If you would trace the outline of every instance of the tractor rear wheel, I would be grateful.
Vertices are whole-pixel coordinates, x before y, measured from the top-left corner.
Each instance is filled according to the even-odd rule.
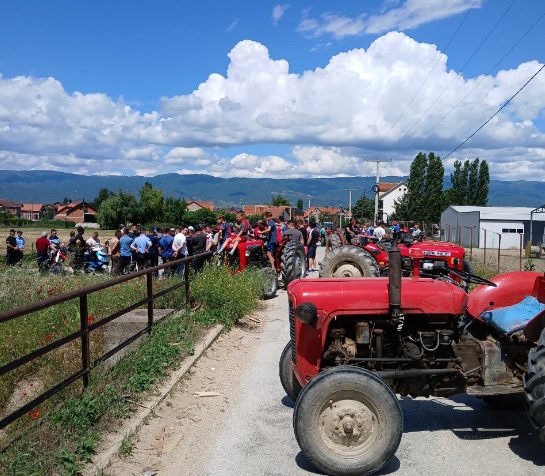
[[[303,246],[299,241],[291,240],[286,243],[282,249],[281,266],[282,278],[285,286],[286,286],[295,279],[304,278],[307,271],[307,266],[305,250]]]
[[[269,299],[275,296],[277,292],[278,288],[278,277],[276,271],[269,267],[260,268],[260,272],[263,278],[264,283],[263,284],[264,288],[263,289],[263,299]]]
[[[380,272],[378,265],[376,261],[369,252],[355,245],[343,245],[332,250],[323,260],[320,265],[319,277],[375,277],[379,276]]]
[[[403,419],[401,409],[397,398],[385,381],[367,370],[354,367],[340,366],[323,372],[314,377],[302,390],[298,397],[294,411],[293,422],[296,439],[306,457],[319,469],[327,474],[346,476],[360,476],[372,474],[384,466],[396,452],[401,439],[403,428]]]
[[[545,329],[543,329],[539,340],[536,347],[530,350],[528,357],[528,369],[524,376],[523,380],[528,414],[533,425],[539,433],[541,440],[545,443]]]
[[[288,397],[295,403],[302,388],[302,387],[295,376],[292,365],[292,349],[291,342],[288,342],[281,355],[279,362],[279,375],[281,383]]]

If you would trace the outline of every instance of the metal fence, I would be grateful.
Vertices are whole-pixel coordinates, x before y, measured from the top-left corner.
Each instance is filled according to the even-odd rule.
[[[0,325],[7,322],[59,304],[74,299],[79,299],[79,307],[80,329],[12,361],[0,366],[0,377],[26,364],[76,340],[80,340],[81,346],[81,366],[79,370],[0,420],[0,429],[5,427],[34,408],[73,383],[81,379],[85,389],[89,384],[90,373],[93,369],[146,333],[150,334],[154,321],[154,300],[183,287],[185,291],[185,304],[189,305],[190,295],[189,263],[195,259],[205,259],[213,255],[208,252],[167,263],[108,280],[104,282],[73,291],[15,309],[0,313]],[[112,287],[124,282],[138,278],[146,276],[146,297],[94,323],[90,323],[88,317],[88,295]],[[90,343],[90,333],[111,322],[123,315],[144,305],[147,305],[147,326],[91,362]],[[154,293],[153,278],[160,270],[177,267],[185,263],[183,279],[173,285]]]

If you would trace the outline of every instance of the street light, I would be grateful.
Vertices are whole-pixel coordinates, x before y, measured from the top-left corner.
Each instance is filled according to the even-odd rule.
[[[349,216],[351,220],[352,218],[352,191],[354,191],[358,189],[349,188],[348,189],[344,189],[345,191],[349,191]]]

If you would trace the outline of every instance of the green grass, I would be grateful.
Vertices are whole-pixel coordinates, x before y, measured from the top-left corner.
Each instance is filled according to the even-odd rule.
[[[207,327],[220,322],[229,328],[237,319],[258,308],[263,283],[258,273],[250,271],[231,275],[220,269],[209,268],[196,276],[191,284],[193,303],[192,308],[162,320],[155,325],[150,336],[145,337],[138,349],[125,356],[110,370],[99,366],[91,375],[91,385],[81,394],[81,384],[75,384],[28,415],[7,427],[7,438],[20,435],[0,453],[0,472],[11,475],[77,474],[94,453],[102,431],[113,428],[117,419],[130,417],[139,402],[161,382],[171,370],[178,367],[183,358],[193,353],[195,343]],[[42,316],[31,323],[24,322],[24,330],[15,331],[13,324],[23,323],[18,318],[12,322],[9,337],[4,329],[6,324],[0,326],[0,343],[8,336],[20,353],[27,345],[14,340],[40,340],[42,332],[54,329],[59,336],[80,319],[68,314],[74,311],[70,308],[63,308]],[[28,377],[29,373],[42,384],[57,378],[72,367],[80,367],[76,348],[73,353],[53,356],[29,368],[10,383],[12,390]],[[146,282],[133,280],[103,296],[91,299],[95,319],[99,319],[133,299],[138,299]],[[180,307],[185,300],[183,290],[175,290],[177,302],[168,302]],[[0,348],[0,359],[8,361],[9,346]],[[10,391],[2,390],[5,400],[9,397]],[[165,285],[167,281],[155,281],[158,287]],[[4,381],[0,388],[6,387]],[[37,299],[34,292],[31,297]]]

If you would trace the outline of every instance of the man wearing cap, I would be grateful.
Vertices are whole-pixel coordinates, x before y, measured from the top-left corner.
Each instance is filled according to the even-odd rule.
[[[37,261],[39,269],[42,270],[44,269],[44,263],[49,259],[48,252],[52,247],[51,243],[47,237],[47,232],[43,231],[41,235],[36,241]]]
[[[11,266],[15,265],[17,262],[17,253],[18,249],[15,234],[16,233],[14,229],[10,229],[9,235],[6,239],[6,246],[7,250],[6,265]]]
[[[187,238],[185,232],[183,231],[187,229],[184,227],[181,232],[177,233],[174,237],[172,245],[173,253],[173,259],[179,259],[184,258],[187,254]],[[181,263],[177,268],[176,273],[183,278],[185,269],[185,263]]]
[[[22,235],[23,235],[23,231],[19,230],[18,229],[16,239],[18,251],[16,253],[16,259],[18,264],[22,264],[21,263],[23,259],[23,254],[26,242]]]
[[[188,238],[187,242],[190,256],[198,255],[207,251],[209,247],[208,244],[208,240],[206,235],[203,231],[201,226],[197,224],[194,228],[195,233]],[[192,267],[197,271],[202,270],[205,260],[202,258],[195,258],[192,262]]]

